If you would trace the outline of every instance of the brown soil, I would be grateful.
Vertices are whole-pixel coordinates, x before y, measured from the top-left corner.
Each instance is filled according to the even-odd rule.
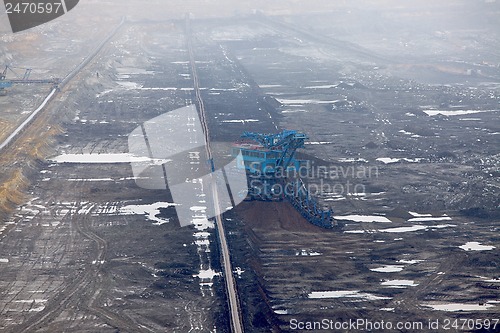
[[[238,211],[244,219],[246,226],[252,229],[264,229],[271,231],[280,230],[280,229],[291,232],[297,231],[304,232],[321,232],[325,230],[313,225],[303,218],[298,211],[293,208],[289,202],[270,202],[252,201],[250,202],[245,202],[238,206]]]

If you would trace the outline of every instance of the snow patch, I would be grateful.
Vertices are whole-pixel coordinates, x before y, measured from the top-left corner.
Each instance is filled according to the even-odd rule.
[[[367,215],[346,215],[344,216],[336,216],[333,218],[340,220],[347,220],[355,222],[365,222],[369,223],[374,222],[386,223],[390,223],[393,222],[389,219],[383,216]]]
[[[313,299],[341,298],[349,298],[365,300],[384,300],[391,299],[391,297],[384,297],[378,296],[368,293],[363,293],[359,291],[353,290],[355,291],[325,291],[313,292],[309,293],[308,298]]]
[[[435,310],[442,311],[450,312],[454,312],[465,311],[465,312],[472,311],[481,311],[488,310],[496,306],[495,305],[486,303],[487,304],[481,304],[459,303],[442,303],[434,304],[426,303],[421,306],[429,307]]]
[[[477,242],[467,242],[467,243],[458,247],[466,251],[485,251],[492,250],[496,248],[495,246],[485,245],[481,245],[481,243]]]
[[[381,283],[381,285],[391,287],[402,288],[419,286],[412,280],[389,280]]]
[[[383,157],[375,159],[385,164],[389,164],[396,163],[402,161],[408,162],[411,163],[419,163],[424,158],[416,158],[412,159],[408,158],[395,158]]]
[[[423,112],[430,116],[442,115],[447,116],[451,116],[464,115],[477,113],[490,112],[494,112],[499,110],[423,110]]]
[[[130,205],[119,208],[118,214],[123,215],[145,215],[147,219],[155,222],[154,225],[161,225],[169,222],[169,219],[162,218],[156,216],[160,214],[160,209],[169,207],[176,206],[176,204],[167,202],[158,202],[153,204],[145,205]]]
[[[259,120],[255,119],[235,119],[231,120],[224,120],[221,122],[226,123],[239,123],[243,124],[253,122],[259,122]]]
[[[296,105],[315,104],[334,104],[339,102],[342,100],[332,100],[326,101],[310,99],[280,99],[276,98],[281,104],[288,105]]]
[[[448,215],[444,215],[440,217],[427,216],[425,217],[417,217],[411,218],[407,221],[410,222],[418,222],[437,221],[442,221],[451,220],[451,217],[447,216]]]
[[[151,163],[155,165],[161,165],[172,160],[164,159],[152,159],[147,157],[141,156],[136,156],[132,154],[128,153],[119,153],[115,154],[107,153],[105,154],[63,154],[50,159],[51,162],[60,163],[77,163],[96,164],[103,163],[101,164],[116,163],[146,162]]]
[[[200,270],[200,273],[195,275],[193,275],[193,277],[197,277],[203,280],[204,279],[212,280],[215,276],[221,276],[221,275],[220,271],[219,273],[215,272],[213,269],[209,269],[207,270]]]
[[[384,273],[388,273],[399,272],[403,270],[405,266],[401,265],[383,265],[385,266],[370,269],[371,271]]]

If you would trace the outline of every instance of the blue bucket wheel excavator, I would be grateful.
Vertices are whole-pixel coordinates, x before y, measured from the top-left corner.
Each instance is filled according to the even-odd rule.
[[[303,148],[308,136],[293,130],[284,130],[280,133],[274,134],[266,134],[251,132],[244,132],[242,138],[253,141],[235,144],[232,148],[231,155],[238,158],[238,167],[246,169],[248,177],[248,196],[250,200],[273,201],[279,201],[286,199],[300,212],[303,217],[313,224],[325,228],[331,228],[336,225],[333,215],[333,209],[323,209],[308,191],[307,187],[300,178],[303,168],[307,169],[307,161],[295,159],[296,149]]]
[[[12,83],[11,81],[7,81],[6,78],[8,67],[9,66],[6,66],[3,72],[0,73],[0,95],[5,95],[5,88],[9,88],[12,87]]]
[[[4,70],[0,74],[0,95],[6,95],[6,88],[10,88],[15,84],[51,84],[56,87],[60,82],[60,79],[56,78],[44,79],[29,79],[31,74],[32,70],[31,68],[19,68],[13,67],[9,65],[6,65]],[[7,79],[7,74],[9,70],[16,76],[16,79]],[[21,77],[14,69],[24,69],[24,73]]]

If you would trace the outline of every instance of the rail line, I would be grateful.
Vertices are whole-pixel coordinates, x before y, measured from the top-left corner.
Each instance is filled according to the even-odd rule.
[[[119,30],[125,22],[125,18],[122,19],[118,26],[114,28],[106,38],[81,62],[62,79],[58,86],[53,88],[44,100],[35,111],[32,112],[29,117],[20,124],[0,145],[0,153],[6,148],[15,142],[18,137],[36,118],[45,108],[57,93],[60,90],[76,76],[84,67],[88,65],[109,41]]]
[[[0,145],[0,152],[5,148],[11,144],[18,136],[34,119],[45,107],[55,94],[57,92],[57,88],[53,88],[51,91],[41,104],[36,110],[32,112],[30,116],[17,127]]]
[[[230,253],[221,216],[222,212],[218,192],[218,187],[213,174],[215,170],[210,142],[209,130],[206,117],[205,107],[201,95],[192,42],[192,37],[189,17],[186,17],[186,36],[190,62],[194,85],[196,101],[204,134],[206,151],[210,164],[212,178],[210,183],[215,212],[215,218],[220,248],[223,261],[224,273],[230,316],[231,331],[234,333],[243,333],[243,326],[239,301],[230,258]]]
[[[71,220],[81,235],[95,243],[96,263],[87,268],[84,272],[76,274],[68,278],[61,286],[56,289],[56,296],[43,310],[28,318],[21,324],[6,330],[6,332],[26,332],[35,330],[53,323],[62,310],[69,307],[84,307],[95,315],[100,317],[113,328],[134,331],[138,325],[129,317],[115,314],[95,304],[101,290],[96,291],[92,296],[87,293],[98,280],[102,280],[100,268],[105,257],[107,249],[107,242],[89,229],[89,216],[85,216],[81,222],[74,215]],[[126,21],[123,17],[121,21],[107,36],[87,57],[68,73],[58,86],[53,88],[37,109],[12,132],[0,145],[0,153],[5,149],[14,144],[24,131],[28,130],[35,120],[44,110],[60,89],[67,84],[90,63],[116,34]],[[153,332],[149,328],[143,327],[144,331]]]

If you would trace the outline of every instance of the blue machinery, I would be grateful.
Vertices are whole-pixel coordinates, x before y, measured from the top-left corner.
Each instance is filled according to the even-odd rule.
[[[12,82],[6,80],[7,69],[10,67],[6,66],[4,71],[0,73],[0,94],[3,93],[5,88],[9,88],[12,86]]]
[[[30,73],[31,75],[32,69],[30,68],[22,68],[26,70],[22,77],[14,71],[13,67],[6,65],[4,71],[0,73],[0,95],[5,95],[5,88],[9,88],[13,86],[13,84],[34,84],[32,83],[41,84],[52,84],[56,86],[60,83],[60,79],[55,78],[53,79],[29,79]],[[16,79],[7,79],[6,76],[9,69],[14,74],[20,78]]]
[[[285,198],[300,212],[303,217],[313,224],[325,228],[331,228],[336,225],[331,209],[323,209],[311,195],[306,186],[299,176],[302,168],[307,168],[306,161],[295,159],[294,155],[297,149],[304,148],[304,143],[308,138],[305,134],[292,130],[286,130],[277,134],[265,134],[246,132],[241,136],[257,143],[244,143],[233,146],[231,153],[235,158],[239,156],[238,167],[246,169],[248,177],[249,199],[268,201],[279,201]]]

